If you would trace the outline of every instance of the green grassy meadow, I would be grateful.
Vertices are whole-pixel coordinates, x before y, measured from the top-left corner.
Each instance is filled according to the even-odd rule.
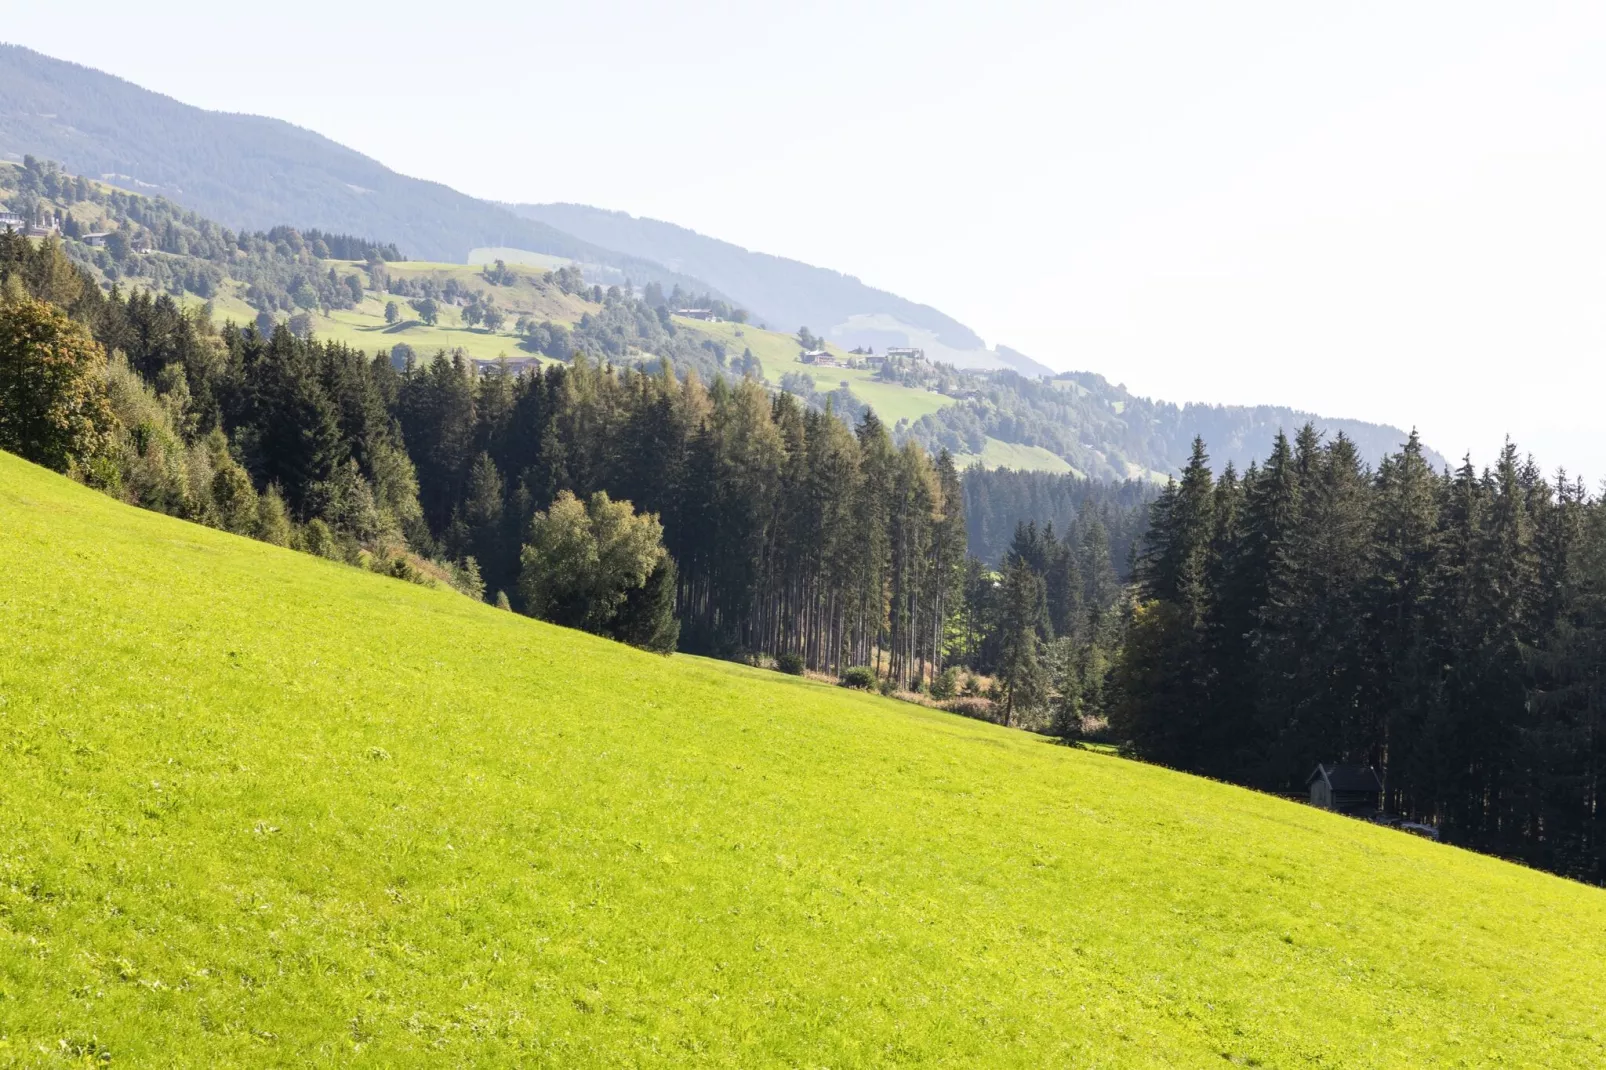
[[[1043,447],[1004,442],[988,436],[981,454],[957,454],[954,461],[962,468],[977,462],[987,468],[1009,468],[1019,471],[1038,471],[1082,474],[1062,458]]]
[[[1588,1066],[1606,1063],[1606,892],[1295,804],[911,705],[726,663],[647,654],[470,601],[134,509],[0,453],[0,1064],[226,1065],[839,1066]]]
[[[879,380],[868,369],[818,368],[798,362],[799,345],[793,335],[730,322],[710,323],[676,317],[676,323],[682,327],[724,343],[729,353],[738,357],[744,348],[750,348],[762,366],[764,377],[777,386],[786,374],[800,372],[810,376],[821,391],[831,391],[845,381],[855,395],[874,409],[879,417],[891,426],[904,419],[912,421],[954,403],[954,399],[929,390],[915,389]],[[831,342],[826,350],[845,360],[849,355]]]

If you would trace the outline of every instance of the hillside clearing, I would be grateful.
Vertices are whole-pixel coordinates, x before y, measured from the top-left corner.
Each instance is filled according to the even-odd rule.
[[[711,323],[676,317],[676,323],[683,328],[722,342],[731,356],[738,356],[748,347],[761,364],[764,377],[777,387],[787,374],[802,373],[812,378],[818,391],[829,392],[845,382],[857,398],[872,407],[880,418],[890,426],[902,420],[912,421],[954,403],[954,399],[928,390],[912,388],[878,379],[872,371],[837,367],[818,368],[800,363],[797,359],[800,348],[795,336],[731,322]],[[831,342],[825,348],[834,355],[844,359],[849,355]]]
[[[380,1065],[1157,1065],[1599,1065],[1606,1057],[1606,894],[1591,888],[1267,797],[888,700],[693,657],[660,658],[422,588],[132,509],[0,453],[0,948],[0,1061],[30,1064],[74,1052],[134,1065],[263,1062]]]
[[[978,463],[987,468],[1007,468],[1019,471],[1042,471],[1057,474],[1082,474],[1062,458],[1043,447],[1004,442],[995,438],[988,437],[980,454],[960,454],[955,456],[955,463],[963,468]]]

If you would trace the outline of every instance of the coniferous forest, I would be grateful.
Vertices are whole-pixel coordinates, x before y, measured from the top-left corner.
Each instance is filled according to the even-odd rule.
[[[657,360],[612,366],[576,349],[565,362],[484,369],[445,353],[401,362],[257,325],[219,327],[163,296],[101,288],[55,244],[0,235],[0,447],[68,472],[132,503],[419,582],[440,583],[493,603],[665,652],[677,649],[827,675],[1063,737],[1108,739],[1144,759],[1272,791],[1299,792],[1316,761],[1371,762],[1383,776],[1387,810],[1439,826],[1447,840],[1597,883],[1606,879],[1599,797],[1606,754],[1601,718],[1606,648],[1606,505],[1564,476],[1548,479],[1509,444],[1492,470],[1434,471],[1415,437],[1372,471],[1352,441],[1305,430],[1240,475],[1230,463],[1216,476],[1201,441],[1179,479],[1165,487],[970,469],[909,439],[900,446],[873,412],[807,406],[790,393]]]
[[[1372,472],[1342,435],[1325,443],[1308,427],[1291,442],[1281,437],[1265,463],[1212,475],[1203,443],[1196,443],[1191,463],[1155,504],[1139,565],[1124,648],[1112,674],[1114,727],[1139,756],[1168,765],[1274,791],[1300,791],[1315,761],[1369,762],[1383,777],[1385,810],[1437,824],[1447,840],[1598,884],[1606,880],[1606,720],[1606,503],[1563,474],[1548,478],[1508,442],[1492,468],[1433,472],[1414,437]]]

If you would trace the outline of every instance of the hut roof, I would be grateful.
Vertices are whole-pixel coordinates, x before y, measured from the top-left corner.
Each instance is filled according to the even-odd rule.
[[[1319,764],[1306,780],[1307,786],[1320,778],[1325,779],[1331,789],[1337,792],[1378,792],[1382,790],[1382,782],[1374,768],[1369,765],[1331,763],[1333,764]]]

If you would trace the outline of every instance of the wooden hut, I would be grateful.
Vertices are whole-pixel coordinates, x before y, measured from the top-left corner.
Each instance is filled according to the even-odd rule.
[[[1331,763],[1318,765],[1307,780],[1311,804],[1320,808],[1346,813],[1380,809],[1382,782],[1374,768],[1369,765]]]

